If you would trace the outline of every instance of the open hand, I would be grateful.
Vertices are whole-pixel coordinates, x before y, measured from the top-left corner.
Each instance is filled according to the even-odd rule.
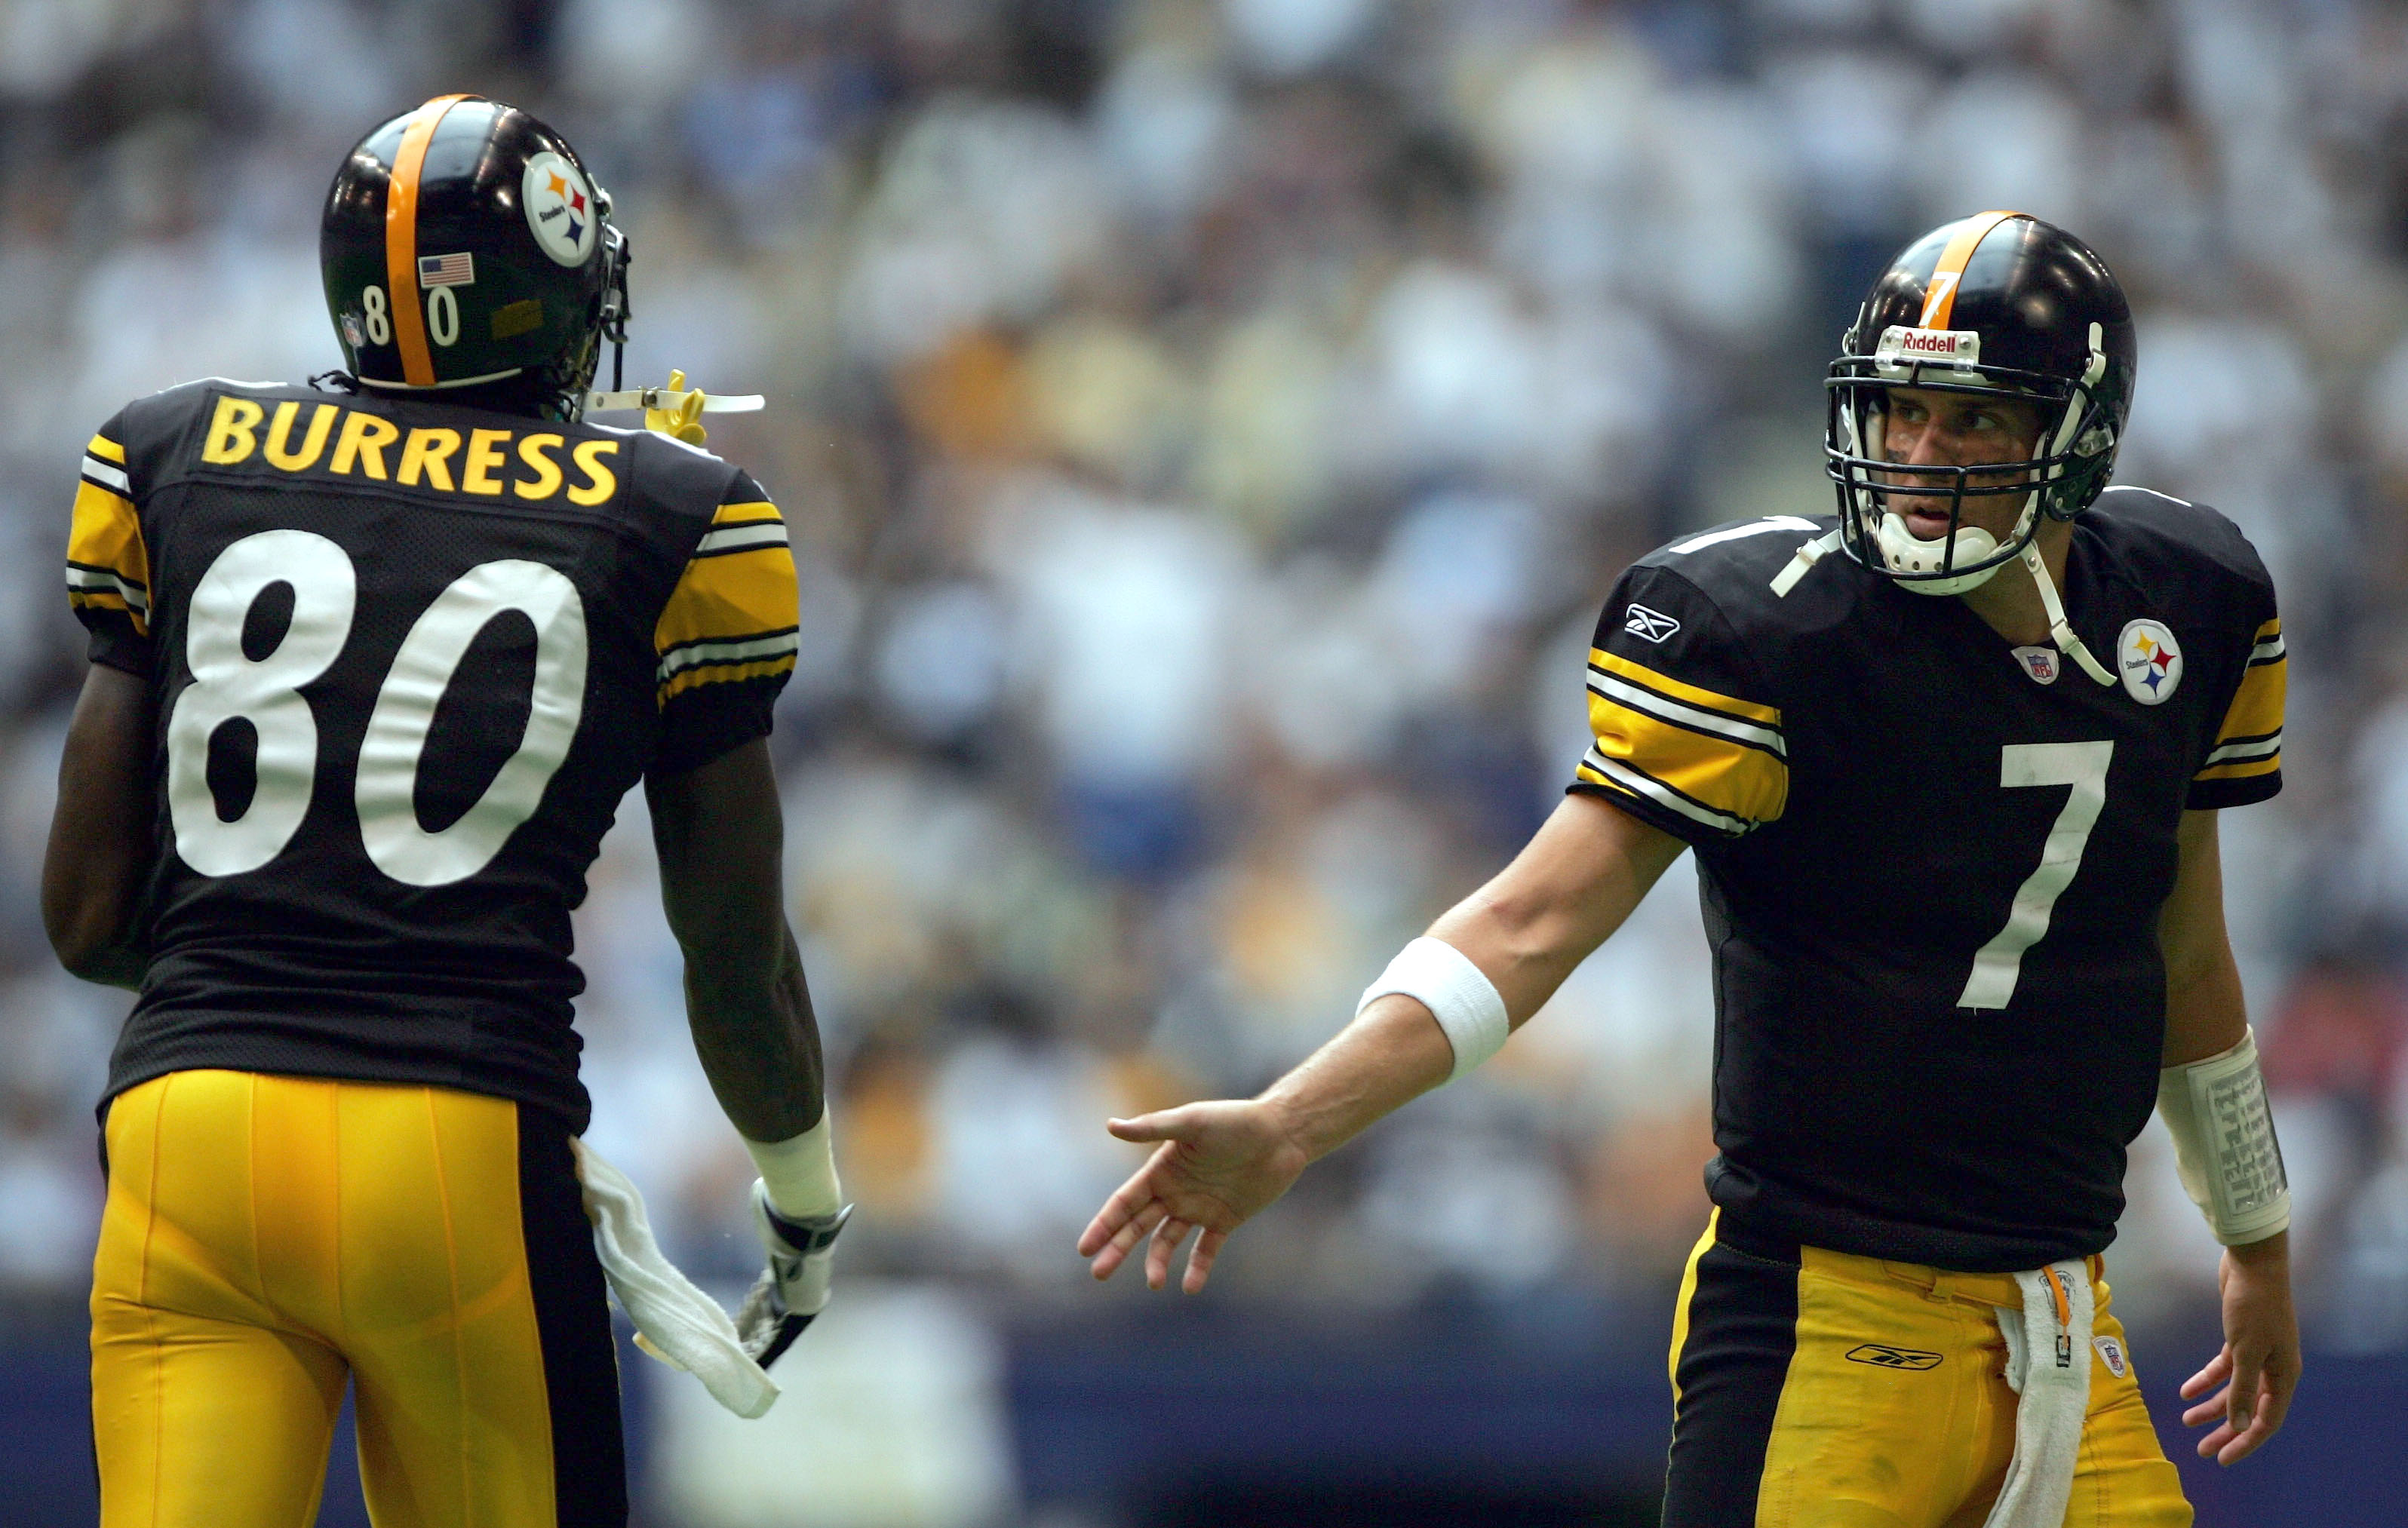
[[[1309,1163],[1308,1152],[1295,1141],[1270,1104],[1257,1100],[1198,1102],[1126,1120],[1108,1121],[1110,1133],[1125,1141],[1163,1143],[1144,1165],[1110,1197],[1079,1239],[1078,1250],[1098,1279],[1108,1278],[1149,1234],[1154,1237],[1145,1263],[1148,1288],[1158,1290],[1167,1284],[1172,1255],[1191,1229],[1201,1232],[1188,1260],[1182,1288],[1190,1294],[1202,1291],[1220,1249],[1233,1229],[1283,1194]]]
[[[2286,1235],[2225,1251],[2219,1272],[2226,1342],[2218,1355],[2180,1387],[2184,1400],[2199,1402],[2185,1410],[2183,1421],[2191,1427],[2217,1423],[2198,1444],[2198,1454],[2228,1466],[2256,1450],[2281,1427],[2302,1370],[2300,1342],[2289,1285]]]

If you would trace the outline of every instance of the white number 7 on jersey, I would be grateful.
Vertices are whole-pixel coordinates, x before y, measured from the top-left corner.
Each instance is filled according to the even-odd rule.
[[[1957,1006],[1976,1009],[2006,1008],[2017,985],[2023,953],[2047,932],[2054,905],[2077,873],[2086,842],[2101,810],[2114,744],[2112,740],[2082,743],[2011,744],[2002,748],[2000,787],[2071,786],[2070,793],[2045,841],[2039,865],[2017,889],[2005,925],[1977,951]]]

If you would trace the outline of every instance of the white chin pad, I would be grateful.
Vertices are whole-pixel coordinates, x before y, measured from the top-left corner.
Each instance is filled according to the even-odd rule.
[[[1893,511],[1883,511],[1874,536],[1883,559],[1892,573],[1918,577],[1903,583],[1903,587],[1926,594],[1955,594],[1985,583],[2004,564],[1942,578],[1931,578],[1950,564],[1950,547],[1954,545],[1954,565],[1961,567],[1981,563],[1996,554],[2000,546],[1993,535],[1978,527],[1961,526],[1947,538],[1927,540],[1914,536],[1902,517]]]

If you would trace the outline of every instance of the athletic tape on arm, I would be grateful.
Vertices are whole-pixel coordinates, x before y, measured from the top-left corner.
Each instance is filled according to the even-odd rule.
[[[2221,1243],[2229,1246],[2262,1240],[2287,1229],[2290,1208],[2286,1176],[2272,1121],[2253,1034],[2245,1031],[2243,1039],[2229,1050],[2194,1063],[2161,1069],[2157,1106],[2175,1145],[2179,1177]]]
[[[1455,1061],[1450,1081],[1482,1064],[1502,1047],[1511,1030],[1504,1000],[1487,978],[1466,955],[1442,940],[1424,935],[1409,942],[1364,993],[1357,1007],[1357,1016],[1377,998],[1393,992],[1410,995],[1422,1003],[1431,1011],[1454,1050]]]

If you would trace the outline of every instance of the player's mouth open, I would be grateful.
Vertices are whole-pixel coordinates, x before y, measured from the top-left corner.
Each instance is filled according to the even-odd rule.
[[[1950,517],[1944,510],[1931,507],[1928,503],[1910,500],[1899,503],[1899,511],[1909,531],[1919,539],[1935,540],[1944,537],[1950,531]]]

